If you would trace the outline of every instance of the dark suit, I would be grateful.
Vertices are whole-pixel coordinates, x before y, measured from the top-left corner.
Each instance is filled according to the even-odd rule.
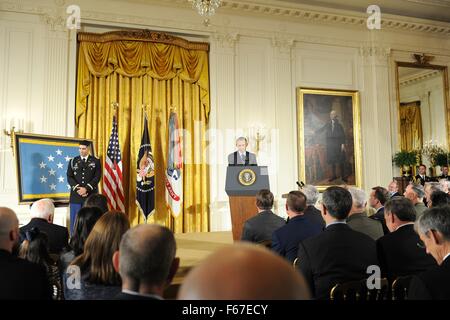
[[[320,224],[314,222],[303,215],[297,216],[290,219],[288,223],[274,232],[272,236],[272,250],[285,257],[290,261],[293,262],[297,256],[298,246],[301,241],[314,236],[322,232],[323,228]]]
[[[382,226],[384,236],[390,232],[386,224],[384,214],[384,207],[382,207],[378,209],[378,210],[375,214],[369,217],[370,218],[372,219],[380,222]]]
[[[312,221],[317,224],[321,225],[322,229],[325,228],[325,222],[322,217],[321,214],[320,210],[319,210],[312,205],[308,205],[305,210],[304,212],[304,216]]]
[[[86,161],[87,162],[83,162],[80,156],[73,158],[70,162],[68,166],[67,173],[67,178],[71,188],[70,197],[70,203],[76,203],[83,204],[87,197],[80,196],[77,192],[78,188],[83,187],[87,189],[88,196],[92,194],[98,193],[98,184],[101,178],[101,165],[99,159],[89,155]]]
[[[377,241],[377,252],[383,277],[386,276],[393,281],[396,277],[416,274],[428,270],[437,264],[431,255],[426,254],[425,249],[418,247],[417,243],[419,242],[420,238],[414,230],[414,225],[412,224],[400,227],[395,231],[384,236]]]
[[[390,195],[390,198],[392,198],[396,196],[404,196],[398,192],[393,193],[395,194]]]
[[[4,250],[0,249],[0,300],[11,300],[46,299],[50,300],[52,297],[52,289],[50,285],[44,268],[38,265],[19,258],[15,257],[10,253]]]
[[[450,176],[448,175],[441,174],[441,175],[437,177],[439,181],[441,179],[446,179],[450,181]]]
[[[54,224],[48,222],[44,219],[38,218],[33,218],[28,224],[20,228],[20,241],[22,242],[26,237],[25,233],[31,229],[31,228],[36,227],[41,231],[47,234],[48,237],[49,251],[52,254],[60,254],[63,249],[68,247],[68,228],[64,227]]]
[[[366,278],[369,276],[366,272],[368,266],[378,264],[375,241],[368,236],[359,232],[353,230],[345,224],[340,223],[328,226],[321,234],[302,241],[299,245],[298,256],[299,260],[298,263],[303,274],[308,282],[313,296],[317,299],[329,299],[331,288],[337,284]]]
[[[238,152],[239,151],[237,151],[228,155],[228,162],[229,166],[257,166],[256,155],[247,151],[246,150],[246,155],[244,160],[243,161]]]
[[[419,174],[415,176],[415,178],[416,182],[421,184],[423,187],[425,184],[425,182],[431,182],[432,180],[431,178],[425,175],[423,178],[422,178]]]
[[[440,266],[436,266],[427,271],[417,275],[412,279],[409,287],[408,296],[408,300],[450,300],[450,257],[447,257]]]
[[[333,179],[335,179],[337,175],[336,172],[336,165],[340,164],[341,176],[344,180],[346,178],[345,169],[345,154],[340,147],[346,142],[345,136],[345,132],[342,126],[337,119],[335,119],[330,121],[317,131],[317,135],[318,134],[325,131],[326,142],[327,162],[332,168]]]
[[[258,243],[268,240],[272,240],[272,233],[279,228],[286,224],[286,221],[269,210],[258,213],[256,216],[249,219],[244,223],[242,235],[240,240],[247,241]]]
[[[361,232],[369,236],[373,239],[376,240],[384,235],[382,226],[380,222],[374,220],[367,217],[366,213],[355,213],[347,218],[347,225],[354,230]]]

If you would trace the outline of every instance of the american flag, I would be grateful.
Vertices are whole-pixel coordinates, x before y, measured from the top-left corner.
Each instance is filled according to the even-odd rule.
[[[122,183],[122,162],[118,136],[118,129],[115,115],[113,118],[112,129],[107,152],[105,164],[105,170],[103,178],[103,192],[107,198],[110,209],[125,212],[124,199],[124,193]]]

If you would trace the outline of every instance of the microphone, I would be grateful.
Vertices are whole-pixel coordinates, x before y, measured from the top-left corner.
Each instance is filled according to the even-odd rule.
[[[301,182],[297,181],[296,182],[296,183],[301,190],[305,185],[301,180]]]

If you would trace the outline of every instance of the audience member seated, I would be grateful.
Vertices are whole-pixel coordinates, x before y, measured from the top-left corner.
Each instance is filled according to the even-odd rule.
[[[351,194],[352,198],[352,207],[350,212],[346,220],[347,224],[350,228],[354,230],[365,234],[369,236],[375,240],[383,236],[383,231],[381,223],[375,220],[368,218],[364,210],[367,203],[366,199],[367,199],[366,195],[364,191],[360,189],[352,187],[349,187],[348,190]]]
[[[63,293],[60,272],[56,263],[50,256],[48,249],[48,236],[37,228],[33,226],[30,230],[26,231],[26,238],[21,244],[19,252],[19,257],[30,262],[40,265],[45,269],[49,282],[53,290],[53,300],[63,300]]]
[[[408,294],[408,299],[415,300],[450,300],[450,210],[450,206],[442,206],[440,207],[434,207],[423,214],[416,223],[416,228],[422,241],[426,248],[427,253],[433,256],[438,265],[433,268],[415,276],[411,281]]]
[[[100,209],[101,209],[102,213],[105,213],[109,211],[108,202],[107,198],[105,195],[98,193],[94,193],[96,194],[91,194],[86,200],[83,206],[84,207],[96,207]]]
[[[272,252],[261,247],[242,244],[238,244],[220,249],[208,257],[190,272],[185,279],[178,294],[178,299],[183,300],[304,300],[310,297],[307,285],[302,275],[298,272],[286,261]]]
[[[419,173],[415,176],[416,183],[421,185],[424,186],[426,182],[429,182],[433,180],[428,176],[426,174],[426,167],[424,164],[420,164],[418,169]]]
[[[387,277],[392,282],[396,277],[416,274],[426,270],[434,266],[435,262],[428,256],[424,250],[417,245],[420,239],[414,230],[414,222],[416,219],[416,214],[413,205],[407,198],[401,197],[394,197],[386,203],[385,210],[385,218],[387,226],[391,232],[377,241],[377,252],[383,277]]]
[[[442,188],[439,182],[427,182],[424,187],[425,199],[424,201],[426,201],[428,207],[430,207],[431,195],[433,193],[436,191],[442,191]]]
[[[395,196],[404,196],[398,192],[398,184],[396,180],[394,180],[389,183],[388,188],[390,198],[394,197]]]
[[[423,202],[423,198],[425,194],[424,189],[420,184],[416,184],[410,183],[407,187],[404,193],[404,196],[410,200],[414,206],[414,207],[416,214],[416,218],[420,217],[422,214],[427,208]]]
[[[303,241],[299,244],[298,257],[298,265],[310,286],[313,296],[317,299],[328,299],[331,288],[338,283],[342,283],[366,278],[368,275],[366,272],[368,266],[373,265],[378,265],[375,242],[372,238],[362,233],[352,230],[345,222],[348,215],[352,207],[352,197],[348,190],[341,187],[334,186],[329,188],[323,193],[321,213],[326,223],[326,229],[320,234]]]
[[[121,282],[119,274],[114,269],[112,259],[113,255],[119,248],[120,242],[123,235],[130,227],[128,219],[124,213],[116,211],[112,211],[104,214],[97,222],[88,237],[85,244],[83,253],[72,262],[64,274],[64,293],[66,300],[103,300],[112,299],[121,292]]]
[[[49,249],[50,254],[60,254],[62,250],[67,248],[69,235],[66,227],[53,224],[54,212],[55,208],[52,199],[42,199],[33,203],[31,207],[30,212],[32,219],[28,224],[20,228],[20,243],[25,239],[25,233],[35,227],[36,227],[42,232],[46,233],[48,237]]]
[[[258,211],[257,215],[247,220],[244,224],[241,240],[257,243],[261,243],[271,239],[273,231],[285,225],[286,221],[272,212],[271,210],[273,206],[274,196],[268,189],[259,190],[256,196],[256,207]]]
[[[83,253],[84,247],[85,242],[98,219],[104,214],[99,207],[83,207],[77,214],[75,223],[74,228],[74,233],[71,238],[69,242],[70,250],[62,254],[61,254],[59,262],[60,271],[64,273],[68,266],[75,258]]]
[[[288,223],[277,230],[275,230],[272,236],[272,249],[280,255],[288,259],[292,263],[295,259],[297,257],[298,245],[301,241],[318,234],[322,232],[323,228],[321,224],[312,220],[305,216],[304,211],[306,207],[306,196],[300,191],[291,191],[288,195],[286,203],[286,209],[289,219]]]
[[[450,180],[444,179],[440,179],[439,182],[440,186],[441,184],[441,189],[442,191],[447,193],[450,194]]]
[[[306,198],[306,202],[307,206],[304,212],[305,217],[316,223],[321,225],[323,229],[325,226],[325,222],[322,217],[319,210],[315,207],[315,203],[316,204],[319,197],[319,193],[316,187],[312,185],[304,185],[301,191],[305,194]]]
[[[51,299],[52,295],[52,291],[45,271],[43,267],[25,260],[16,257],[11,253],[18,247],[19,235],[18,220],[14,212],[10,208],[0,207],[0,300]]]
[[[441,167],[441,175],[437,177],[439,178],[437,179],[447,179],[445,180],[450,181],[449,170],[449,166],[447,165],[445,165]]]
[[[446,205],[450,205],[450,196],[449,194],[442,191],[436,191],[432,193],[429,204],[429,208],[434,207]]]
[[[369,205],[376,210],[375,214],[369,217],[380,222],[382,226],[383,230],[383,234],[389,233],[389,230],[386,225],[384,218],[384,206],[387,200],[391,198],[389,191],[382,187],[379,186],[372,188],[369,200]],[[398,192],[395,193],[399,195]]]
[[[119,251],[116,251],[113,256],[113,264],[116,271],[120,274],[122,281],[122,292],[117,295],[115,299],[126,300],[158,300],[162,299],[164,290],[169,286],[179,266],[179,258],[175,258],[176,250],[176,243],[173,233],[165,227],[157,225],[140,225],[129,230],[125,233],[121,241]]]

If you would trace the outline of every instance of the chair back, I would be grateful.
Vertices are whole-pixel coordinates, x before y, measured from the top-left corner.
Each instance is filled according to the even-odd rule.
[[[388,291],[388,282],[386,278],[381,279],[376,279],[376,282],[380,282],[378,288],[368,289],[367,279],[353,281],[337,284],[331,289],[330,294],[330,299],[333,300],[356,301],[378,301],[387,299]]]
[[[404,276],[396,278],[393,282],[391,290],[392,296],[392,300],[407,300],[407,297],[409,285],[412,278],[412,276]]]

